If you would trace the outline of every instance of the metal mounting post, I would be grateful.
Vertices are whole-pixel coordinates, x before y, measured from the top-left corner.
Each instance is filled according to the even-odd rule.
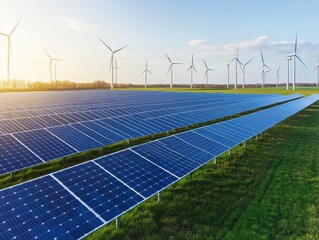
[[[215,166],[217,163],[217,158],[214,158],[213,162]]]
[[[121,226],[121,221],[120,216],[116,218],[116,228],[120,228]]]
[[[229,152],[229,157],[231,154],[231,149],[229,149],[228,154]]]
[[[160,191],[158,194],[158,202],[161,202],[162,200],[162,193]]]

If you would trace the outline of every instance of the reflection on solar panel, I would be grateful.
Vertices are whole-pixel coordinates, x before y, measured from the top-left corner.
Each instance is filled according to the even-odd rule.
[[[128,149],[94,160],[0,191],[0,218],[2,222],[0,226],[0,239],[11,239],[15,237],[23,239],[37,238],[42,239],[50,238],[75,239],[81,238],[137,205],[180,179],[187,174],[208,162],[222,151],[218,148],[226,143],[240,144],[242,139],[235,140],[234,135],[238,134],[237,130],[231,131],[232,126],[238,130],[238,123],[243,124],[243,130],[249,130],[251,137],[265,130],[319,100],[319,95],[314,95],[238,118],[204,127],[185,133],[178,134]],[[227,126],[225,135],[221,139],[219,134],[211,134],[216,126],[219,130],[223,125]],[[210,146],[222,139],[217,148]],[[203,142],[207,138],[208,145]],[[202,139],[200,134],[206,134]],[[202,159],[201,154],[207,155]],[[245,127],[245,121],[249,124]],[[226,141],[228,137],[232,140]]]

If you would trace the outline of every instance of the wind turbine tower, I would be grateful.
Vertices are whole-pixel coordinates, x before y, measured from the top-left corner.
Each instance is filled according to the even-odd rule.
[[[277,76],[276,83],[276,87],[278,87],[278,83],[280,78],[279,73],[280,69],[280,65],[277,70]]]
[[[293,58],[293,90],[295,90],[296,80],[296,57],[307,69],[307,67],[303,61],[301,60],[297,54],[297,35],[296,33],[295,44],[294,53],[290,54],[291,55],[287,56]]]
[[[117,64],[117,60],[115,57],[115,64],[114,68],[115,72],[115,81],[116,87],[118,82],[117,80],[118,76],[118,71],[119,69]]]
[[[191,71],[191,75],[190,88],[194,87],[193,86],[193,71],[197,72],[195,67],[194,66],[193,56],[192,54],[192,59],[191,64],[187,71]]]
[[[241,64],[240,60],[239,59],[239,43],[237,48],[237,52],[236,56],[231,60],[234,61],[235,61],[235,89],[237,89],[238,77],[238,63]]]
[[[17,27],[21,20],[22,19],[20,19],[15,26],[12,31],[8,34],[0,33],[0,35],[2,35],[6,37],[7,37],[8,44],[7,47],[7,84],[10,88],[11,85],[10,80],[10,57],[12,53],[11,37],[13,33]]]
[[[147,77],[148,73],[152,75],[153,77],[153,74],[149,71],[148,66],[147,60],[146,59],[146,63],[145,70],[141,73],[145,75],[145,80],[144,87],[147,88]]]
[[[242,69],[243,77],[243,83],[242,88],[245,88],[245,76],[246,66],[254,59],[252,58],[244,64],[243,65],[241,68]]]
[[[205,60],[206,59],[203,59],[206,69],[205,73],[204,74],[204,78],[206,75],[206,86],[208,86],[208,72],[211,71],[215,71],[211,68],[209,68]]]
[[[318,61],[316,65],[316,69],[315,67],[314,71],[317,71],[317,78],[316,85],[318,88],[319,84],[319,55],[318,57]]]
[[[99,38],[98,38],[102,43],[104,45],[108,48],[112,55],[111,54],[111,59],[110,64],[109,71],[111,71],[111,90],[113,90],[114,82],[114,54],[118,52],[127,47],[127,45],[118,49],[113,51],[104,41]]]
[[[171,72],[171,75],[170,88],[174,87],[173,86],[173,66],[178,64],[182,64],[180,63],[172,62],[168,55],[165,53],[167,57],[168,61],[169,59],[170,65],[168,71],[168,73]]]
[[[286,90],[289,90],[289,64],[290,66],[289,62],[292,58],[288,56],[288,57],[285,58],[285,59],[287,62],[287,69],[286,84]]]
[[[53,72],[52,69],[53,61],[62,61],[62,59],[54,58],[51,57],[45,48],[43,48],[48,57],[49,57],[50,61],[49,65],[50,79],[50,83],[52,83],[52,76]],[[55,81],[56,79],[56,64],[55,66]]]
[[[260,51],[262,63],[262,72],[261,76],[262,80],[262,88],[263,88],[265,83],[266,77],[266,72],[267,74],[270,70],[271,72],[271,68],[269,67],[265,64],[263,54],[261,50]],[[268,68],[267,72],[266,70],[265,72],[265,68]]]

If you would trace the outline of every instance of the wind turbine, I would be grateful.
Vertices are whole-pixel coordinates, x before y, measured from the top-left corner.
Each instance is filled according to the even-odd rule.
[[[237,82],[238,77],[237,72],[238,74],[238,64],[236,63],[242,64],[239,59],[239,45],[238,43],[237,52],[237,53],[232,60],[233,61],[235,61],[235,89],[237,89],[237,84],[238,80]]]
[[[173,86],[173,65],[181,64],[182,63],[178,63],[172,62],[168,55],[165,53],[170,63],[170,65],[167,73],[171,72],[171,77],[170,88],[174,87]]]
[[[281,67],[279,66],[277,70],[277,74],[276,87],[278,87],[278,83],[280,78],[279,73]]]
[[[7,58],[7,83],[10,87],[10,57],[12,53],[11,37],[13,33],[17,27],[21,20],[22,19],[20,19],[15,26],[12,31],[8,34],[0,33],[0,35],[6,36],[8,41]]]
[[[146,59],[146,64],[145,69],[142,73],[141,75],[144,74],[145,76],[145,84],[144,86],[146,89],[147,85],[147,75],[148,73],[152,75],[153,77],[153,74],[149,71],[148,66],[147,60]]]
[[[117,64],[117,60],[115,57],[115,64],[114,68],[115,72],[115,84],[117,85],[118,70],[119,69]]]
[[[316,64],[316,68],[313,70],[316,71],[317,69],[317,80],[316,85],[318,88],[319,84],[319,55],[318,57],[318,63]]]
[[[51,57],[45,48],[43,48],[48,57],[49,57],[50,61],[49,65],[50,79],[50,84],[52,81],[52,69],[53,61],[62,61],[62,59],[54,58]],[[56,79],[56,64],[55,66],[55,81]]]
[[[127,47],[127,45],[118,49],[114,51],[102,40],[99,38],[98,38],[102,43],[103,44],[108,48],[111,53],[112,53],[111,58],[110,64],[109,71],[112,71],[112,75],[110,76],[112,76],[111,85],[111,90],[113,90],[114,80],[114,54],[118,52],[126,47]]]
[[[262,72],[261,76],[262,80],[262,88],[264,87],[266,75],[267,72],[271,71],[271,68],[269,67],[265,64],[263,54],[261,50],[260,51],[262,63]],[[268,71],[265,71],[265,67],[268,68]]]
[[[208,72],[210,71],[214,71],[214,70],[208,67],[206,62],[204,58],[203,60],[206,68],[206,70],[204,74],[204,78],[206,75],[206,87],[208,84]]]
[[[287,56],[289,57],[286,57],[285,59],[287,62],[287,69],[286,84],[286,90],[289,90],[289,64],[290,66],[289,61],[293,58],[291,57]]]
[[[243,73],[243,83],[242,88],[245,88],[245,74],[246,66],[254,59],[252,58],[244,64],[243,65],[243,66],[240,65],[241,68]]]
[[[190,88],[194,87],[193,86],[193,69],[196,73],[197,72],[195,66],[194,68],[193,59],[193,53],[192,55],[192,59],[191,64],[187,71],[187,72],[190,71],[191,71],[191,77]]]
[[[227,67],[227,88],[229,88],[229,84],[230,74],[230,66],[231,62],[228,62],[224,61]]]
[[[307,68],[307,67],[303,61],[301,60],[297,54],[297,33],[296,35],[295,44],[294,53],[293,53],[288,56],[289,57],[293,58],[293,90],[295,90],[296,78],[296,59],[297,57],[299,61]]]

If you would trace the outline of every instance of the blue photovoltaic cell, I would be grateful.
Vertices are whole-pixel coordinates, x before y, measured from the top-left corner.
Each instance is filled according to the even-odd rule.
[[[0,174],[2,174],[18,170],[31,165],[35,165],[43,162],[36,156],[20,143],[10,135],[2,135],[4,136],[0,136]]]
[[[172,137],[161,139],[158,141],[168,148],[190,159],[199,163],[199,164],[203,164],[212,159],[216,156],[212,154],[195,147],[173,136]]]
[[[88,162],[54,174],[62,183],[97,213],[107,222],[111,221],[111,220],[135,206],[145,199],[136,193],[119,181],[106,172],[100,167],[92,162]]]
[[[177,180],[177,178],[141,157],[130,150],[127,150],[112,154],[95,161],[116,177],[141,194],[145,197],[149,197],[165,188]]]
[[[139,130],[134,130],[130,128],[123,126],[125,125],[120,124],[115,121],[111,119],[104,119],[99,121],[100,122],[104,124],[104,126],[108,126],[119,130],[120,131],[125,133],[129,135],[134,138],[137,137],[142,136],[143,134],[139,132],[136,132]]]
[[[165,147],[161,144],[155,141],[156,142],[151,142],[138,146],[132,148],[132,150],[138,153],[146,158],[152,162],[167,170],[177,176],[182,177],[191,172],[195,169],[200,166],[200,164],[185,157]]]
[[[228,129],[223,128],[219,122],[218,124],[216,124],[210,125],[205,127],[205,130],[212,132],[230,139],[236,142],[241,142],[245,140],[247,138],[243,136],[238,134],[235,132],[231,131]]]
[[[14,134],[15,137],[30,149],[42,159],[46,161],[66,156],[77,152],[74,149],[67,145],[47,131],[45,130],[36,130],[36,131],[21,133]]]
[[[99,219],[70,194],[50,176],[47,176],[42,178],[35,180],[7,189],[0,191],[0,239],[77,239],[82,237],[89,232],[92,231],[104,223]]]
[[[109,138],[103,136],[95,131],[91,130],[93,129],[88,128],[81,124],[78,123],[70,125],[72,127],[73,127],[78,130],[82,132],[91,137],[99,142],[104,143],[102,144],[106,145],[110,144],[115,142],[110,139],[107,139]]]
[[[114,142],[118,142],[123,140],[127,138],[114,132],[113,129],[109,129],[94,122],[83,122],[81,124],[88,128],[89,128],[97,132],[107,138],[112,140]]]
[[[228,150],[229,148],[226,146],[204,137],[192,131],[188,131],[190,132],[186,132],[176,135],[176,137],[185,141],[190,144],[195,146],[208,152],[216,156],[217,156]]]
[[[79,151],[82,151],[99,147],[101,147],[103,144],[96,141],[80,132],[74,128],[73,128],[69,126],[60,126],[48,129],[46,129],[70,145]]]
[[[204,126],[203,128],[199,128],[192,131],[198,134],[200,134],[215,141],[223,144],[229,147],[230,148],[234,147],[234,146],[238,145],[238,142],[235,141],[218,134],[207,130]]]

